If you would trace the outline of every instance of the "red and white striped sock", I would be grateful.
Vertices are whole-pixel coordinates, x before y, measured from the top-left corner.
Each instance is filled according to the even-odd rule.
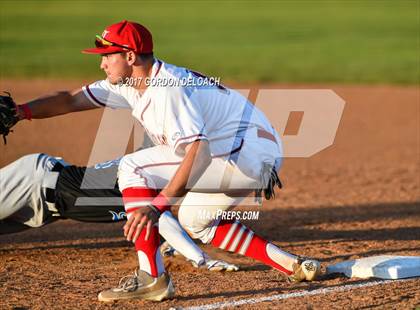
[[[135,248],[137,252],[139,263],[139,269],[148,273],[154,277],[158,277],[165,271],[163,262],[159,251],[160,239],[157,225],[153,227],[148,240],[145,240],[146,230],[144,228],[135,243]],[[146,188],[127,188],[122,191],[122,193],[125,209],[127,214],[127,218],[129,218],[132,212],[138,209],[139,206],[149,205],[157,194],[155,190]]]
[[[214,237],[211,242],[212,245],[228,251],[238,253],[257,260],[271,266],[288,275],[293,274],[293,263],[297,262],[297,257],[282,250],[276,246],[257,235],[252,231],[237,221],[221,221],[217,227]]]

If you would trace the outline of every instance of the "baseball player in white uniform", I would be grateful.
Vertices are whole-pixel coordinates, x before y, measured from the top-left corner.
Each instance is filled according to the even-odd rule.
[[[69,164],[60,158],[41,153],[26,155],[0,169],[0,235],[18,232],[30,228],[41,227],[61,219],[70,219],[87,222],[112,222],[126,220],[125,212],[119,189],[116,183],[119,159],[106,162],[88,168]],[[159,231],[163,237],[167,239],[162,248],[162,255],[171,256],[175,253],[183,254],[192,265],[199,268],[205,268],[211,271],[238,271],[239,267],[221,260],[213,259],[203,251],[193,242],[170,212],[165,212],[159,219]],[[82,202],[77,198],[98,198],[94,203]],[[86,174],[89,184],[82,186]],[[106,197],[109,201],[103,201]]]
[[[98,298],[102,301],[136,298],[160,300],[173,296],[174,289],[159,254],[158,220],[177,203],[181,204],[178,215],[180,223],[193,238],[199,238],[202,242],[256,259],[275,268],[295,281],[314,280],[320,271],[320,264],[314,260],[303,260],[282,250],[253,232],[237,221],[220,219],[216,216],[219,210],[225,211],[241,203],[242,199],[252,192],[263,193],[268,200],[274,195],[274,186],[280,184],[277,173],[281,163],[282,151],[279,136],[262,112],[236,91],[217,84],[193,71],[166,63],[154,57],[152,35],[145,27],[137,23],[123,20],[106,28],[101,36],[96,36],[95,47],[82,52],[101,55],[101,68],[107,75],[106,79],[92,83],[72,92],[63,92],[28,102],[21,111],[30,111],[33,118],[40,118],[101,107],[131,109],[133,116],[141,123],[156,146],[127,155],[121,159],[118,169],[118,180],[128,218],[124,231],[127,240],[133,241],[139,258],[139,269],[133,276],[125,278],[118,287],[100,292]],[[214,216],[202,217],[203,211]],[[21,118],[27,117],[27,112]]]

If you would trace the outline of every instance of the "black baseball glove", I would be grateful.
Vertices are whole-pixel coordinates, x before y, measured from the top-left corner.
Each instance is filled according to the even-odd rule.
[[[9,92],[4,92],[8,95],[0,95],[0,133],[3,137],[4,142],[6,145],[6,137],[10,132],[12,127],[19,121],[18,110],[16,103],[13,100]]]

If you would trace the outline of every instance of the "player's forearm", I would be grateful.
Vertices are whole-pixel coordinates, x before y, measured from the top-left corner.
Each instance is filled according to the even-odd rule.
[[[23,108],[19,109],[19,116],[21,120],[27,118],[27,111],[30,110],[31,118],[38,119],[47,118],[51,117],[65,114],[73,112],[85,110],[95,108],[95,106],[88,106],[80,104],[77,96],[81,97],[80,96],[80,92],[75,93],[71,93],[67,91],[62,91],[43,97],[30,101],[20,107],[26,106],[26,115]]]
[[[168,184],[162,191],[162,194],[166,197],[183,197],[196,183],[210,164],[212,159],[210,153],[208,143],[207,141],[197,141],[192,144],[171,181]],[[174,204],[174,198],[169,201]]]

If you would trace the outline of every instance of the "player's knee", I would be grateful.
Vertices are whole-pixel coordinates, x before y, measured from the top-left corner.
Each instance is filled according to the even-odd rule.
[[[186,212],[185,208],[182,207],[182,205],[179,209],[178,214],[178,220],[181,225],[185,231],[186,230],[190,235],[191,230],[192,231],[191,227],[193,227],[193,220],[191,216],[191,213]]]
[[[130,164],[129,164],[130,162],[128,158],[128,155],[127,155],[123,157],[122,157],[119,163],[118,168],[118,173],[127,173],[130,169],[129,170]]]
[[[136,162],[135,153],[124,156],[121,160],[118,167],[118,182],[120,190],[123,190],[130,187],[138,187],[157,188],[155,183],[153,182],[153,178]]]
[[[118,168],[118,182],[120,190],[122,190],[128,187],[130,187],[130,180],[133,179],[133,175],[135,171],[135,167],[133,167],[132,162],[129,157],[129,155],[126,155],[120,160]]]
[[[33,177],[32,175],[35,170],[35,167],[37,167],[37,163],[39,163],[45,155],[46,154],[38,153],[34,153],[36,154],[32,154],[26,155],[16,160],[10,164],[2,168],[2,174],[7,175],[5,174],[10,174],[14,176],[15,179],[19,176],[24,176],[31,175],[31,177]]]
[[[200,217],[200,212],[194,212],[193,210],[180,207],[178,214],[178,220],[181,225],[186,232],[194,239],[200,239],[204,243],[208,243],[211,241],[212,227],[213,219],[206,219]]]
[[[32,154],[26,155],[22,157],[17,160],[18,161],[21,163],[25,163],[25,165],[29,164],[33,164],[34,165],[38,162],[42,160],[47,155],[42,153],[36,153]]]
[[[18,160],[14,162],[19,164],[18,165],[23,168],[23,167],[27,168],[31,167],[32,168],[41,170],[44,169],[51,169],[57,161],[59,161],[63,163],[65,163],[61,158],[57,158],[43,153],[36,153],[32,154],[26,155],[18,159]]]
[[[214,230],[211,226],[203,227],[195,226],[189,227],[183,227],[191,238],[194,239],[199,239],[202,243],[206,244],[208,244],[212,241],[214,234]]]

